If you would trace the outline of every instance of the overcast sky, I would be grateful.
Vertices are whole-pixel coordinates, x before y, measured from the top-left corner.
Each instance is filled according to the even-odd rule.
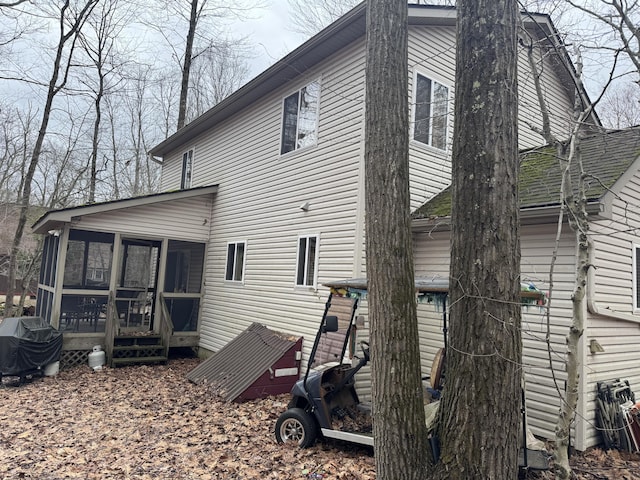
[[[287,0],[269,0],[267,7],[255,14],[253,19],[237,21],[232,24],[231,31],[240,35],[247,35],[251,44],[255,45],[255,57],[251,62],[251,79],[303,43],[306,39],[303,35],[292,32],[289,19],[289,8]]]

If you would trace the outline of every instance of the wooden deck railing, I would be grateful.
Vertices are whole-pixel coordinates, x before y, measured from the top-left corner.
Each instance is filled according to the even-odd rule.
[[[164,346],[164,356],[168,357],[169,346],[174,330],[173,320],[172,322],[171,316],[166,304],[165,298],[163,293],[160,293],[160,311],[158,317],[159,321],[158,323],[159,333],[161,337],[162,343]]]
[[[109,292],[105,323],[105,351],[107,362],[110,366],[113,355],[114,339],[118,332],[119,328],[119,320],[116,305],[114,292]]]

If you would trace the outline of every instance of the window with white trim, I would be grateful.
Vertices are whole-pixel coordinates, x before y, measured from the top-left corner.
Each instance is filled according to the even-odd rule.
[[[191,188],[192,180],[193,158],[193,148],[183,154],[182,167],[181,185],[181,189],[186,189]]]
[[[317,274],[319,235],[305,235],[298,238],[297,266],[296,271],[296,286],[315,286]]]
[[[282,154],[310,146],[315,145],[317,141],[317,132],[320,89],[320,85],[319,81],[314,81],[284,99],[283,106],[281,149]]]
[[[226,267],[225,280],[230,281],[242,282],[244,277],[246,243],[244,240],[239,242],[231,242],[227,244],[227,252]]]
[[[413,139],[420,142],[442,150],[446,150],[447,142],[448,116],[449,88],[444,85],[421,74],[416,74],[414,106],[414,120]]]

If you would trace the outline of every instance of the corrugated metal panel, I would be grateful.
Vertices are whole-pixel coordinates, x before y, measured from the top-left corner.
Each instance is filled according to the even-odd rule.
[[[291,349],[301,342],[301,338],[297,338],[273,331],[258,323],[254,323],[239,335],[216,354],[199,365],[188,374],[187,378],[191,381],[198,384],[206,383],[219,395],[227,401],[232,401],[236,399],[255,382]],[[289,391],[293,385],[293,381],[284,391]],[[299,361],[290,367],[299,367]]]

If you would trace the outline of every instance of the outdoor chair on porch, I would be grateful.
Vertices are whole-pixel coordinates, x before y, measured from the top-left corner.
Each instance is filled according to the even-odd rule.
[[[124,328],[137,327],[141,327],[149,323],[149,308],[147,294],[147,290],[143,291],[119,291],[116,300],[116,306],[118,317],[120,321],[120,327]]]
[[[65,332],[81,333],[84,332],[97,332],[100,320],[100,316],[104,309],[104,304],[98,301],[94,298],[86,297],[79,297],[79,298],[63,302],[63,306],[59,324],[59,330]]]

